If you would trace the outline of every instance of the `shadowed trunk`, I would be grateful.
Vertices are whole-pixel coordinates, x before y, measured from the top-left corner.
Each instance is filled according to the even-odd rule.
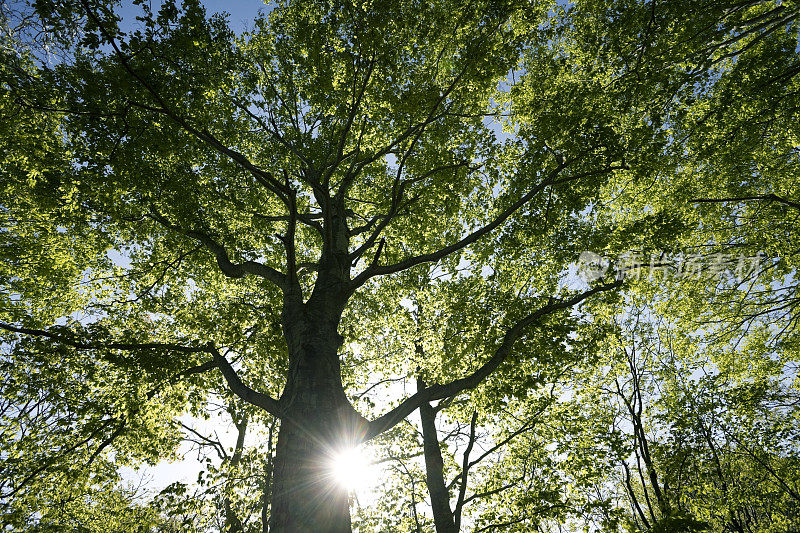
[[[443,462],[442,454],[435,423],[436,411],[428,402],[424,402],[419,409],[421,420],[424,445],[424,453],[426,472],[426,483],[429,492],[436,531],[438,533],[457,533],[458,529],[455,523],[454,515],[450,507],[450,495],[444,481]],[[417,382],[418,390],[425,389],[425,382],[419,377]]]
[[[306,531],[338,533],[351,531],[348,492],[330,476],[332,451],[336,446],[339,427],[332,422],[336,415],[321,402],[309,395],[306,404],[308,408],[304,413],[294,412],[295,422],[282,424],[279,433],[274,473],[271,508],[271,530],[275,532],[301,532]],[[304,414],[305,420],[297,421]]]
[[[231,503],[230,494],[234,489],[233,484],[230,479],[229,481],[223,503],[225,524],[222,530],[226,533],[244,533],[244,527],[241,521],[234,511],[233,507]],[[248,417],[247,412],[239,419],[236,412],[232,410],[231,414],[237,431],[237,438],[234,452],[229,465],[233,473],[241,460],[244,447],[244,441],[248,425]]]
[[[343,340],[337,331],[341,310],[311,300],[307,303],[284,307],[284,330],[290,357],[289,377],[281,399],[283,415],[279,431],[274,465],[270,525],[270,529],[276,533],[289,532],[341,533],[351,531],[348,490],[332,476],[334,456],[339,452],[358,443],[365,430],[363,418],[353,409],[343,390],[338,352]]]

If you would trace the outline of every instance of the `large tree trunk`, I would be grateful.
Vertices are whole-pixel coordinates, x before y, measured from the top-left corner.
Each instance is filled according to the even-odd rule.
[[[348,495],[346,489],[330,476],[331,463],[331,451],[335,445],[336,426],[330,422],[334,414],[318,403],[318,408],[305,411],[306,419],[300,423],[283,423],[280,428],[275,463],[270,522],[272,532],[323,532],[338,533],[351,531]],[[301,415],[295,411],[295,416]]]
[[[320,307],[310,302],[284,311],[284,327],[290,358],[289,376],[281,400],[283,410],[274,464],[270,527],[274,533],[293,532],[338,533],[351,531],[348,490],[332,477],[333,460],[337,452],[358,443],[364,429],[364,419],[358,415],[347,399],[342,385],[338,352],[343,339],[337,332],[340,310],[319,312]]]

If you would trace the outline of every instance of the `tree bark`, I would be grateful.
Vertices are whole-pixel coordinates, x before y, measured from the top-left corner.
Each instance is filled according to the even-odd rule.
[[[226,489],[226,494],[223,501],[224,515],[224,527],[223,531],[226,533],[244,533],[244,527],[241,521],[234,511],[231,501],[230,494],[233,490],[233,483],[229,478]],[[248,422],[247,412],[239,419],[234,409],[231,413],[237,432],[237,438],[235,448],[229,464],[230,468],[230,472],[234,472],[241,460],[244,447],[244,441],[247,430]]]
[[[332,450],[337,427],[329,423],[332,416],[321,409],[312,414],[313,408],[305,412],[306,419],[298,423],[300,413],[294,412],[294,421],[282,424],[279,432],[273,482],[270,523],[270,529],[276,533],[305,531],[337,533],[351,532],[349,498],[346,489],[330,476]],[[320,407],[319,402],[309,401],[309,406],[315,403]]]
[[[366,422],[353,408],[346,396],[342,385],[338,350],[343,340],[337,331],[340,314],[339,309],[329,310],[313,301],[284,309],[284,331],[290,358],[289,376],[280,401],[283,412],[274,461],[270,527],[274,533],[295,532],[336,533],[351,532],[348,490],[332,476],[334,458],[339,452],[360,442],[365,431]]]
[[[429,492],[436,531],[438,533],[457,533],[458,529],[455,524],[454,515],[450,507],[450,495],[444,480],[443,461],[441,450],[435,423],[436,411],[428,402],[423,402],[419,408],[422,426],[426,475],[426,483]],[[425,382],[419,377],[417,383],[420,390],[425,388]]]

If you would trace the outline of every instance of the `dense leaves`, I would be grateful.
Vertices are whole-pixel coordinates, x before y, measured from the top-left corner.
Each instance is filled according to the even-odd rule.
[[[290,530],[298,515],[350,519],[333,501],[343,490],[319,473],[320,502],[287,502],[284,491],[330,457],[338,443],[370,440],[385,476],[380,492],[353,502],[354,525],[364,531],[472,530],[537,531],[786,531],[798,527],[798,316],[797,271],[800,10],[796,1],[601,1],[551,2],[285,1],[265,8],[239,33],[195,0],[150,5],[44,0],[1,5],[0,153],[0,378],[0,513],[10,530],[143,531],[255,531]],[[127,468],[185,457],[190,453],[201,462],[197,479],[163,479],[151,493],[131,487]],[[601,262],[599,275],[580,279],[575,263],[590,256]]]

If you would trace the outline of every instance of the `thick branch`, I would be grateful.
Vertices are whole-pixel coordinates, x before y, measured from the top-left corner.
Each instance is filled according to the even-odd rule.
[[[364,440],[368,440],[391,428],[405,418],[424,403],[453,396],[479,385],[503,363],[510,353],[516,340],[520,337],[526,327],[546,316],[558,310],[569,308],[596,294],[617,288],[622,284],[621,280],[612,283],[596,287],[565,300],[556,300],[531,313],[516,323],[504,336],[502,342],[492,357],[471,374],[444,385],[433,385],[417,392],[389,412],[370,422]]]
[[[457,531],[454,520],[454,516],[449,503],[450,497],[444,481],[442,452],[435,423],[436,413],[429,403],[423,401],[419,408],[422,427],[424,454],[426,474],[425,480],[430,497],[432,510],[437,533],[448,533]],[[417,377],[417,383],[418,389],[425,389],[425,384],[421,377]]]
[[[227,277],[237,279],[249,274],[262,277],[270,281],[282,290],[287,290],[287,279],[284,274],[269,266],[255,261],[246,261],[242,263],[233,263],[230,259],[226,249],[208,234],[195,230],[185,230],[171,223],[164,216],[152,210],[147,216],[165,227],[183,234],[200,242],[214,255],[221,270]]]
[[[298,212],[296,215],[297,220],[316,230],[322,235],[322,227],[318,220],[323,218],[320,213],[312,213],[308,212],[302,213]],[[293,217],[290,215],[265,215],[257,212],[253,212],[253,215],[259,219],[269,222],[288,222]]]
[[[204,353],[209,351],[204,347],[200,346],[185,346],[172,343],[124,343],[120,342],[98,343],[94,343],[81,341],[43,330],[28,328],[22,328],[3,323],[0,323],[0,329],[16,333],[40,337],[48,338],[69,346],[79,349],[101,349],[136,350],[168,350],[186,353]]]
[[[0,323],[0,329],[17,333],[48,338],[78,349],[104,349],[137,350],[142,349],[171,350],[186,353],[210,353],[213,357],[213,361],[188,369],[176,374],[175,378],[181,377],[208,370],[218,366],[222,373],[232,392],[249,403],[262,408],[274,416],[280,417],[279,403],[268,395],[255,391],[244,384],[228,361],[217,349],[211,341],[204,346],[186,346],[170,343],[121,343],[117,342],[103,343],[92,343],[84,342],[43,330],[16,327],[8,324]]]
[[[555,178],[568,163],[562,162],[549,174],[547,178],[499,214],[489,223],[474,231],[457,242],[443,248],[437,251],[408,258],[392,265],[372,265],[366,269],[353,280],[353,289],[356,289],[372,277],[379,275],[384,275],[398,272],[423,263],[437,261],[477,241],[501,225],[512,215],[548,186],[553,183]]]
[[[216,363],[219,367],[231,391],[245,401],[255,406],[262,408],[272,415],[280,418],[282,415],[279,402],[268,395],[254,390],[243,383],[236,372],[224,356],[220,353],[212,342],[208,342],[205,347],[212,355]]]
[[[298,280],[295,239],[298,214],[296,200],[297,192],[290,188],[288,173],[284,168],[283,173],[286,185],[289,190],[289,205],[290,217],[287,224],[287,229],[285,235],[277,235],[283,244],[286,254],[286,270],[287,272],[285,277],[286,291],[293,291],[298,294],[302,295],[302,290]]]
[[[208,235],[195,231],[190,231],[185,234],[199,241],[214,254],[220,268],[225,275],[232,278],[240,278],[247,274],[251,274],[265,278],[272,282],[280,288],[284,289],[286,285],[286,278],[284,274],[271,267],[255,261],[246,261],[242,263],[235,263],[231,262],[225,248],[219,244]]]

